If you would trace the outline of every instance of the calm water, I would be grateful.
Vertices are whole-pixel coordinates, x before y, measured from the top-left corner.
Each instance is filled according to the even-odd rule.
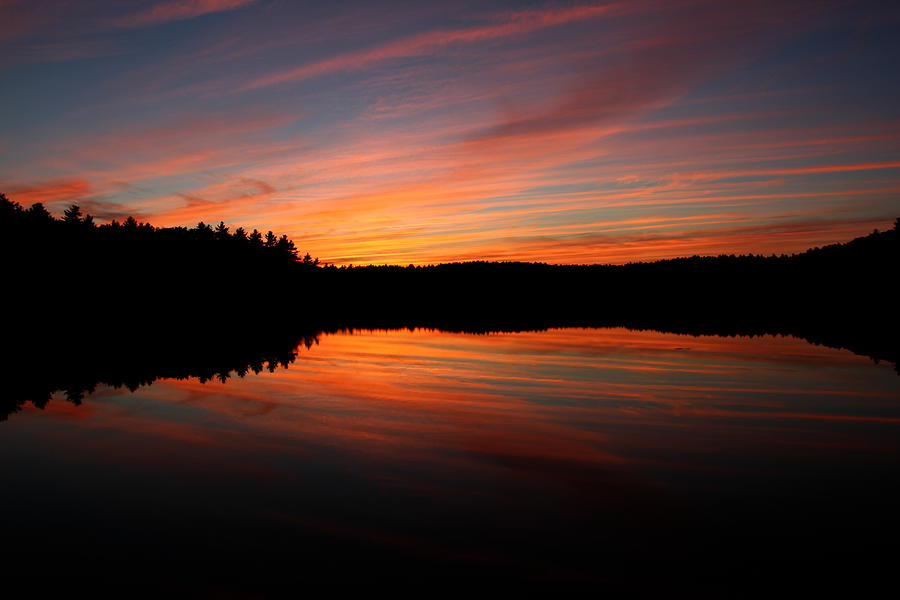
[[[794,339],[698,337],[614,329],[565,329],[531,333],[478,335],[400,330],[322,336],[288,368],[219,382],[165,380],[135,392],[101,387],[77,407],[57,397],[42,411],[29,406],[0,425],[4,566],[38,585],[57,578],[78,586],[126,585],[132,591],[161,586],[218,594],[263,595],[325,581],[337,586],[383,583],[536,582],[646,585],[670,582],[711,587],[777,574],[803,579],[841,567],[870,578],[895,564],[900,450],[900,378],[892,366]]]

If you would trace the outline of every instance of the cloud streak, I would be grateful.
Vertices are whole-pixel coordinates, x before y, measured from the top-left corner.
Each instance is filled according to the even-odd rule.
[[[29,185],[14,185],[8,188],[8,196],[26,207],[36,203],[75,202],[92,194],[93,192],[90,183],[84,179],[69,179],[52,181]]]
[[[349,53],[258,78],[245,84],[242,89],[249,90],[291,82],[296,82],[336,72],[362,70],[388,60],[426,55],[453,45],[481,43],[530,33],[541,29],[574,22],[611,16],[624,10],[620,5],[585,5],[559,9],[533,10],[514,13],[498,19],[495,23],[462,29],[432,31],[412,36],[364,51]]]
[[[489,3],[476,9],[453,4],[410,11],[322,5],[314,9],[294,3],[248,3],[241,19],[187,19],[201,8],[237,9],[226,3],[143,3],[144,21],[185,19],[181,27],[109,32],[109,22],[122,16],[111,8],[84,15],[83,22],[104,23],[112,38],[83,35],[85,47],[118,47],[121,51],[102,65],[74,60],[66,80],[53,64],[27,65],[0,119],[3,190],[17,201],[86,202],[110,219],[126,210],[160,225],[192,225],[202,219],[284,232],[325,261],[339,263],[428,263],[479,258],[579,262],[623,262],[698,253],[790,252],[891,226],[900,182],[900,95],[884,79],[866,77],[893,48],[890,36],[867,36],[858,54],[819,45],[817,28],[839,31],[856,27],[850,13],[831,14],[816,3],[686,1],[550,5],[511,13]]]
[[[114,19],[111,23],[117,27],[128,28],[152,26],[170,22],[191,19],[216,12],[229,11],[244,7],[254,2],[256,0],[168,0],[153,5],[146,9],[133,14]]]

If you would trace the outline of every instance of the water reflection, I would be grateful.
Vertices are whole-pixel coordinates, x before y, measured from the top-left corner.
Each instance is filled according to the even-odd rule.
[[[250,594],[275,592],[298,577],[352,577],[362,585],[374,581],[537,581],[625,584],[649,565],[663,580],[715,586],[752,573],[796,574],[838,562],[843,568],[862,557],[872,566],[892,556],[885,533],[898,532],[896,469],[900,451],[900,380],[891,368],[845,352],[778,337],[741,338],[699,337],[615,329],[563,329],[539,332],[479,335],[400,330],[324,335],[299,351],[291,367],[227,380],[167,379],[133,392],[101,385],[81,407],[53,399],[42,412],[29,404],[3,427],[0,469],[14,495],[4,498],[3,524],[19,557],[35,553],[67,556],[67,564],[84,566],[83,552],[134,576],[154,564],[154,581]]]

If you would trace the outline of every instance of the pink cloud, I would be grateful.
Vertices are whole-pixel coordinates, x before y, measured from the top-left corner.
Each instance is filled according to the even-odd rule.
[[[419,34],[385,37],[429,20],[391,15],[387,25],[371,14],[373,32],[358,24],[347,38],[373,46],[250,81],[242,67],[213,69],[245,53],[290,49],[296,56],[318,51],[305,35],[317,22],[279,21],[281,36],[264,27],[275,13],[252,11],[257,27],[229,24],[231,33],[197,37],[195,49],[112,82],[139,106],[134,120],[115,120],[69,131],[49,142],[36,140],[32,172],[17,171],[15,180],[26,197],[59,198],[57,205],[78,195],[35,182],[82,181],[91,195],[78,203],[109,201],[121,191],[130,211],[158,225],[192,225],[201,219],[287,233],[321,259],[337,263],[424,263],[474,258],[593,262],[667,257],[682,254],[795,249],[848,238],[885,225],[885,198],[898,189],[897,123],[820,118],[814,103],[799,111],[793,102],[759,104],[757,96],[789,93],[778,89],[752,94],[719,85],[772,49],[771,40],[785,40],[811,26],[778,3],[727,4],[700,0],[678,4],[639,2],[617,5],[563,6],[487,17],[456,29],[417,29]],[[239,96],[219,92],[272,85],[332,73],[350,74],[321,81],[321,86]],[[809,221],[809,226],[755,231],[738,230],[768,222]],[[843,209],[859,221],[840,225],[831,212]],[[205,108],[178,107],[185,96]],[[390,61],[428,55],[442,60]],[[102,208],[113,215],[121,205]],[[142,107],[154,105],[149,119]],[[819,222],[809,217],[832,214]]]
[[[45,21],[45,17],[28,2],[20,0],[1,0],[0,5],[0,41],[17,38],[26,35],[39,26]]]
[[[148,9],[114,20],[113,25],[120,27],[137,27],[155,25],[168,22],[189,19],[212,13],[237,9],[256,1],[254,0],[169,0],[154,5]]]
[[[614,15],[623,10],[619,5],[585,5],[561,9],[531,10],[507,15],[495,23],[462,29],[433,31],[415,35],[368,50],[340,55],[293,69],[261,77],[246,84],[242,89],[249,90],[283,83],[300,81],[329,73],[363,69],[375,63],[393,59],[424,55],[445,47],[457,44],[476,43],[526,34],[541,29],[563,24]]]

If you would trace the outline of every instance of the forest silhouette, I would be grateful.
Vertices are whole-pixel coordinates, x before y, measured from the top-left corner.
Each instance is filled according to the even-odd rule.
[[[426,328],[472,332],[536,330],[568,326],[616,326],[700,335],[789,335],[898,364],[898,326],[889,290],[900,262],[900,217],[889,230],[791,255],[735,255],[701,256],[619,265],[553,265],[544,263],[475,261],[424,266],[326,266],[306,252],[302,257],[288,236],[200,223],[194,227],[155,227],[132,218],[100,225],[74,205],[56,219],[40,202],[26,208],[0,193],[0,234],[10,327],[4,338],[4,363],[7,373],[0,420],[30,400],[42,407],[54,392],[62,390],[73,403],[101,384],[134,389],[161,377],[220,378],[291,364],[299,345],[311,345],[321,333],[350,329]]]

